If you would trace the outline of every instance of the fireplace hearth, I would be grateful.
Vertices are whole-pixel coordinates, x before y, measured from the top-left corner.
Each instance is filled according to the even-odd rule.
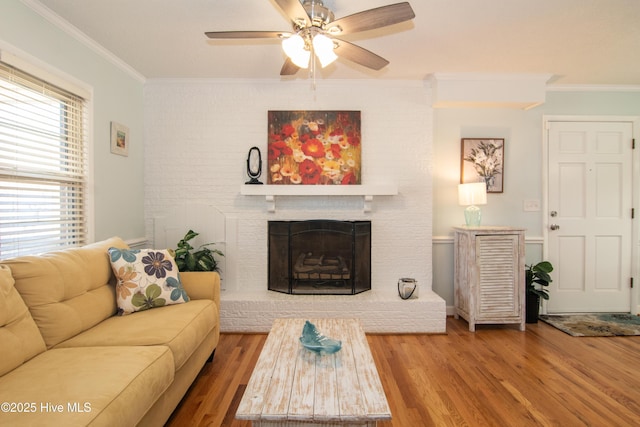
[[[305,220],[303,221],[269,221],[268,233],[269,251],[269,269],[268,290],[291,294],[314,295],[351,295],[363,292],[371,289],[371,221]]]

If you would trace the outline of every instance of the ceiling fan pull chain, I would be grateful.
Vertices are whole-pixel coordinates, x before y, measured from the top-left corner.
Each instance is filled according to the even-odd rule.
[[[315,94],[316,88],[316,72],[315,74],[316,66],[316,61],[315,52],[313,51],[313,47],[311,47],[311,52],[310,71],[310,75],[312,82],[312,89]]]

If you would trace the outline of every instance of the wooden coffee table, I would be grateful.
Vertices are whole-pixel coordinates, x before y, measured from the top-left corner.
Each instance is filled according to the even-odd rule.
[[[391,420],[391,414],[381,382],[360,321],[356,319],[276,319],[268,336],[238,408],[235,418],[243,420],[251,420],[253,426],[315,426],[328,425],[375,426],[379,420]],[[342,340],[342,349],[331,355],[314,353],[304,348],[299,340],[305,321],[310,320],[324,336]]]

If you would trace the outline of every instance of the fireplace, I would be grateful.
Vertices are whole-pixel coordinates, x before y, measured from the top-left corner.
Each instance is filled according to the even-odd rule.
[[[268,290],[291,294],[300,294],[351,295],[363,292],[371,289],[371,221],[304,220],[306,221],[268,221],[269,267]]]

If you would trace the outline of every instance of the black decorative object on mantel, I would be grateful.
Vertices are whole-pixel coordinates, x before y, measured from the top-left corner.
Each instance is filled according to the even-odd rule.
[[[258,180],[262,172],[262,164],[261,153],[258,147],[253,146],[249,151],[247,158],[247,174],[249,177],[251,179],[244,184],[264,184]]]

